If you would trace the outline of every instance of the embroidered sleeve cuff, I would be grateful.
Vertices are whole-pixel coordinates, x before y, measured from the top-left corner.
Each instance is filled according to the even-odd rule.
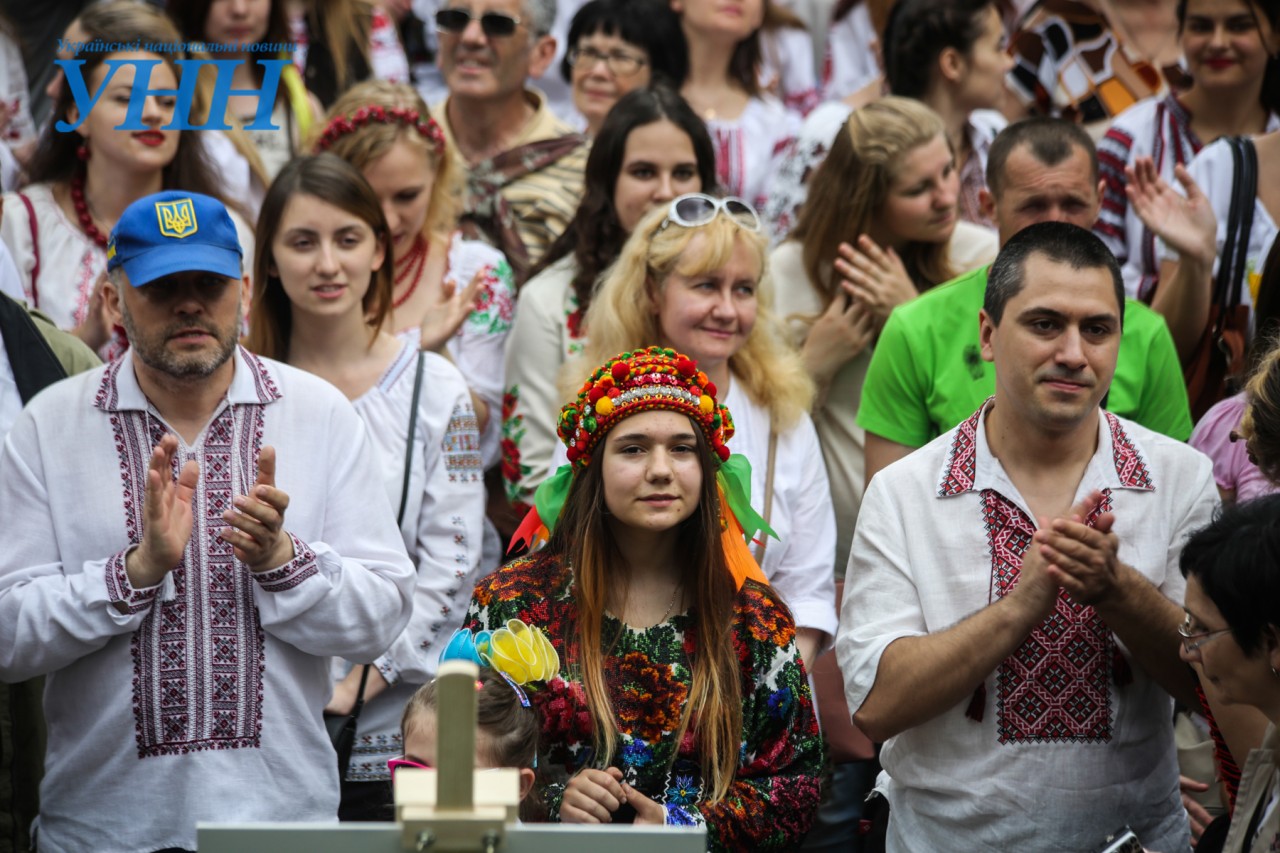
[[[277,593],[292,589],[319,572],[317,556],[313,550],[295,536],[289,534],[293,543],[295,555],[293,559],[278,568],[266,572],[252,573],[254,579],[265,592]]]
[[[665,824],[671,826],[685,826],[694,827],[703,825],[705,821],[701,814],[694,808],[688,808],[676,805],[664,804],[666,815]]]
[[[150,608],[163,584],[139,589],[134,587],[129,580],[126,568],[126,557],[135,546],[131,546],[112,556],[106,564],[105,571],[108,599],[112,604],[119,603],[124,604],[129,615],[137,614]]]
[[[399,670],[393,663],[388,655],[384,655],[374,660],[374,665],[387,683],[388,686],[394,686],[400,682]]]

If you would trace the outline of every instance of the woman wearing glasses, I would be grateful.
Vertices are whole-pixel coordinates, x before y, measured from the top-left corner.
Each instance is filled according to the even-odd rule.
[[[561,63],[561,74],[571,87],[574,105],[585,121],[585,132],[592,137],[598,135],[606,115],[622,95],[658,80],[679,88],[688,73],[687,48],[678,18],[663,0],[590,0],[574,16],[567,38],[568,49]]]
[[[718,200],[702,194],[688,194],[647,214],[637,225],[616,264],[605,277],[585,319],[591,334],[584,361],[595,363],[612,353],[656,343],[677,348],[694,358],[734,414],[735,449],[750,462],[752,504],[776,534],[776,539],[762,535],[751,547],[765,574],[796,617],[798,647],[806,665],[811,665],[835,628],[834,585],[835,521],[817,433],[807,413],[813,398],[813,382],[797,354],[787,346],[782,328],[773,313],[773,281],[765,274],[767,241],[755,211],[740,199]]]
[[[552,676],[528,694],[542,718],[540,767],[549,775],[542,792],[551,819],[566,823],[706,826],[711,851],[797,850],[818,803],[821,747],[810,689],[796,649],[792,616],[751,558],[740,524],[756,528],[738,473],[742,462],[728,450],[740,417],[716,402],[721,387],[686,354],[655,346],[615,354],[576,376],[578,392],[556,420],[571,463],[542,487],[530,527],[546,524],[547,546],[496,571],[475,587],[465,627],[473,631],[501,629],[517,619],[544,633],[555,653]],[[674,226],[662,237],[681,243],[684,226]],[[534,655],[535,640],[524,657],[531,662],[552,657]],[[652,230],[663,216],[660,211],[646,222]]]
[[[506,391],[503,404],[503,476],[509,500],[520,513],[526,508],[535,488],[549,476],[556,447],[555,416],[564,400],[555,384],[562,364],[584,348],[588,334],[583,318],[592,301],[598,279],[617,258],[627,238],[645,213],[683,193],[710,190],[715,184],[715,154],[705,126],[674,88],[660,84],[624,95],[605,120],[593,144],[586,166],[584,199],[563,235],[553,244],[539,269],[522,289],[506,357]]]
[[[838,529],[834,571],[842,577],[864,487],[864,431],[854,424],[874,340],[893,308],[932,287],[993,260],[998,249],[995,233],[959,219],[960,180],[945,124],[930,108],[913,99],[888,96],[851,113],[834,138],[831,151],[811,179],[809,197],[789,238],[773,252],[770,261],[776,278],[791,285],[778,291],[778,313],[786,318],[818,393],[814,416],[830,476]]]
[[[1277,730],[1280,719],[1280,575],[1275,571],[1280,548],[1280,496],[1272,495],[1226,508],[1209,526],[1193,534],[1182,551],[1179,565],[1187,581],[1185,597],[1186,619],[1180,629],[1183,659],[1194,666],[1223,704],[1251,706],[1261,712],[1269,722],[1260,747],[1248,753],[1224,846],[1215,849],[1234,852],[1275,850],[1280,843],[1280,740]]]

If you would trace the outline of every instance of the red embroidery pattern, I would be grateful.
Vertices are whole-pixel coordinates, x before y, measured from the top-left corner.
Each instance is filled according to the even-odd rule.
[[[262,719],[264,637],[253,598],[253,581],[247,568],[235,560],[231,546],[216,535],[226,525],[221,517],[237,493],[243,493],[254,481],[263,434],[263,405],[257,404],[227,406],[207,428],[202,447],[193,452],[180,451],[172,469],[174,478],[187,459],[194,458],[200,463],[201,485],[193,499],[193,532],[181,563],[170,573],[174,593],[166,600],[155,600],[130,642],[134,669],[132,685],[136,741],[140,758],[215,749],[259,747]],[[140,542],[146,477],[151,450],[167,431],[162,421],[141,410],[115,411],[119,403],[118,375],[123,362],[114,363],[107,371],[94,403],[110,412],[122,480],[126,533],[131,544]],[[258,359],[245,356],[262,404],[278,397],[278,392]]]
[[[1111,432],[1113,448],[1113,458],[1117,474],[1123,486],[1151,491],[1155,490],[1148,467],[1115,415],[1109,412],[1104,412]]]
[[[976,473],[976,463],[977,433],[986,402],[977,411],[957,427],[944,477],[939,485],[938,496],[943,497],[953,496],[971,490],[974,484]]]
[[[1000,743],[1109,742],[1112,736],[1112,718],[1110,694],[1115,646],[1110,630],[1092,607],[1076,604],[1064,592],[1060,592],[1054,612],[1000,665],[996,672],[997,724]],[[1036,529],[1024,512],[993,489],[984,489],[981,494],[991,556],[993,597],[1005,597],[1017,583],[1023,558]],[[1111,509],[1110,490],[1104,490],[1104,499],[1085,522],[1092,527],[1098,515]]]

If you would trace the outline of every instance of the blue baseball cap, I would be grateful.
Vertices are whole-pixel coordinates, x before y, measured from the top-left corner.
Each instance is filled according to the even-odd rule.
[[[218,200],[198,193],[170,190],[142,197],[127,207],[112,230],[107,247],[107,267],[110,271],[122,266],[132,286],[139,287],[171,274],[190,271],[205,272],[233,279],[240,279],[243,254],[234,224],[225,206]]]

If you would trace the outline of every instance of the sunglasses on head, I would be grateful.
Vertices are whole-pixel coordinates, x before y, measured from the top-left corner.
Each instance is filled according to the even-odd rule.
[[[753,207],[743,199],[731,196],[720,199],[701,193],[690,193],[678,197],[672,201],[667,214],[658,230],[660,232],[673,223],[686,227],[698,227],[706,225],[713,221],[717,215],[722,213],[749,230],[759,232],[762,228],[761,220]]]
[[[514,34],[522,19],[504,13],[489,11],[478,16],[482,32],[488,37],[507,37]],[[435,17],[438,30],[450,33],[461,33],[476,16],[469,8],[446,8],[437,11]]]

